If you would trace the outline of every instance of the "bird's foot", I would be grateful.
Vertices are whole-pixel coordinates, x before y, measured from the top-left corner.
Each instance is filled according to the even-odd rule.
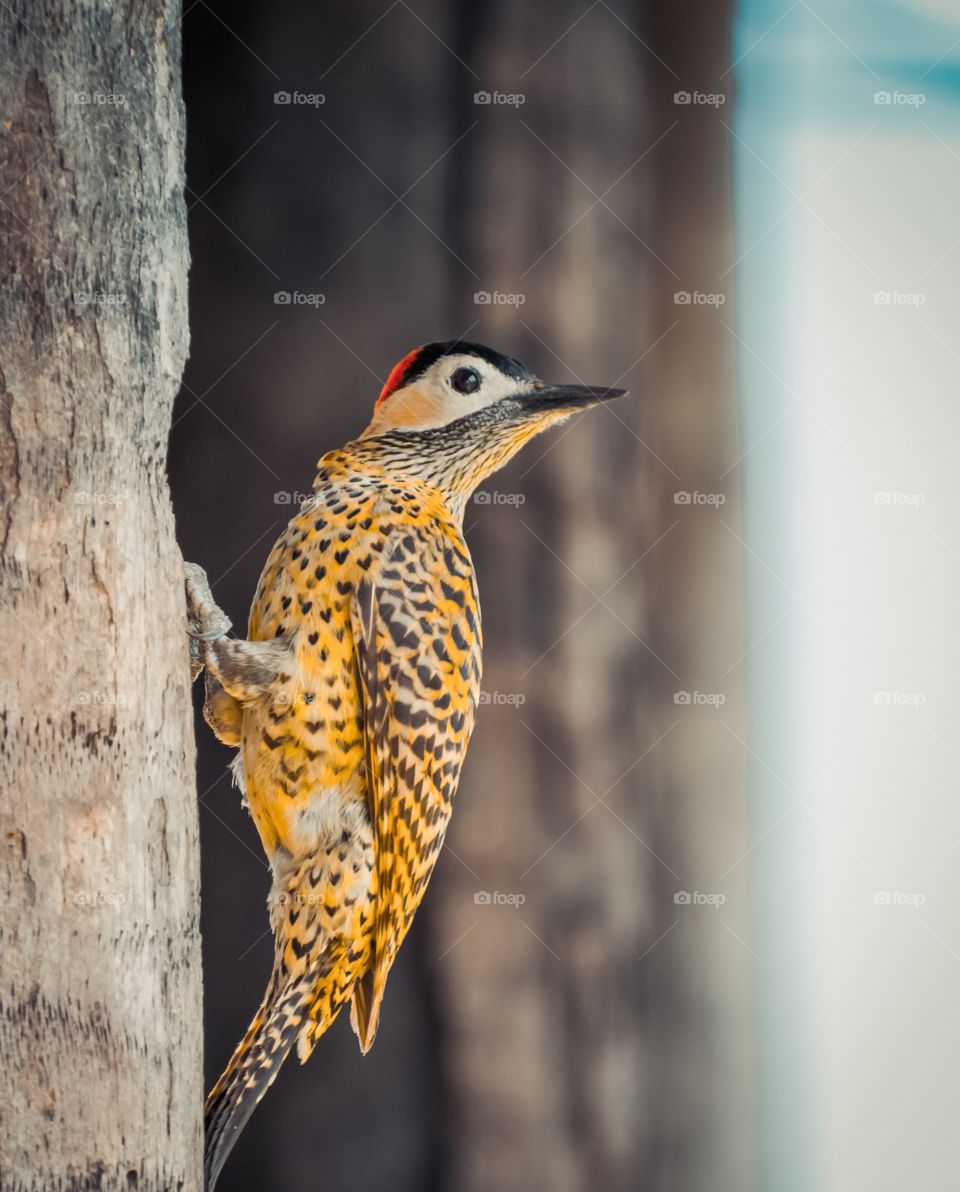
[[[206,661],[205,643],[216,641],[225,636],[232,627],[232,622],[214,600],[205,571],[197,564],[184,562],[184,568],[187,614],[187,631],[189,639],[191,670],[191,679],[195,680],[203,669]]]

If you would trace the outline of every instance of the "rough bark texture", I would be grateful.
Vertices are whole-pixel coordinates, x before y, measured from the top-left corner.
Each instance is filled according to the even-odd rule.
[[[6,851],[0,904],[3,974],[0,990],[0,1182],[5,1190],[199,1188],[201,1079],[198,851],[182,577],[164,474],[170,414],[187,348],[186,299],[187,252],[183,198],[184,116],[180,93],[179,3],[87,5],[20,1],[0,13],[3,181],[0,196],[4,283],[0,296],[0,485],[3,501],[0,528],[0,822]]]

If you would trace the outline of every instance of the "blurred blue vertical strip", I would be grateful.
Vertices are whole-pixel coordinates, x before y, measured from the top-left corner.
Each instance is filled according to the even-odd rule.
[[[956,103],[933,102],[960,95],[960,0],[916,0],[915,4],[866,0],[741,0],[735,21],[733,71],[737,99],[733,114],[736,265],[727,279],[735,304],[743,455],[740,466],[748,557],[747,638],[746,672],[750,704],[754,840],[770,830],[750,856],[756,912],[757,996],[762,1187],[765,1192],[802,1192],[833,1187],[817,1138],[818,1093],[814,986],[816,957],[811,922],[815,825],[801,806],[783,815],[814,777],[805,769],[804,735],[810,692],[805,689],[803,618],[792,606],[814,577],[804,574],[804,512],[803,409],[795,401],[802,384],[801,300],[815,291],[803,253],[803,208],[792,204],[816,179],[805,176],[802,147],[819,137],[853,141],[867,129],[872,138],[951,134],[944,123],[957,115]],[[915,110],[888,104],[882,96],[896,91],[926,94],[922,116],[929,129],[918,134]],[[896,143],[890,140],[890,178],[897,176]]]
[[[791,360],[797,348],[791,333],[792,219],[782,215],[793,199],[777,177],[790,181],[793,140],[804,121],[804,63],[783,53],[783,38],[794,14],[783,0],[744,0],[739,9],[734,41],[734,205],[736,266],[729,279],[735,302],[740,399],[744,535],[752,554],[747,557],[746,672],[751,747],[756,753],[750,767],[752,839],[764,838],[750,855],[755,925],[760,1167],[763,1192],[808,1192],[819,1187],[812,1068],[812,1000],[809,992],[810,946],[804,888],[809,882],[808,819],[794,811],[773,827],[802,787],[803,764],[796,751],[802,712],[798,681],[801,661],[790,634],[792,590],[803,591],[805,584],[797,543],[802,513],[798,461],[795,454],[801,414],[794,406]]]

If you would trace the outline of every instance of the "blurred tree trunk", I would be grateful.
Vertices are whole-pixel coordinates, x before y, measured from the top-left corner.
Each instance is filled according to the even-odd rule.
[[[749,844],[743,810],[739,675],[719,676],[740,653],[740,546],[719,520],[737,529],[736,471],[721,479],[738,454],[729,309],[674,305],[676,290],[729,291],[719,278],[730,262],[727,107],[674,106],[676,90],[725,91],[731,4],[640,3],[516,5],[429,0],[276,7],[211,0],[188,17],[193,209],[195,349],[174,448],[176,500],[184,512],[209,507],[211,516],[182,518],[187,555],[208,566],[219,602],[242,621],[267,549],[289,514],[276,491],[308,488],[317,455],[358,433],[389,367],[415,344],[462,334],[516,355],[552,379],[630,385],[631,396],[538,439],[486,488],[525,503],[470,505],[466,520],[484,614],[486,692],[450,831],[434,880],[392,975],[377,1046],[362,1062],[343,1020],[307,1066],[288,1065],[244,1132],[219,1188],[302,1189],[305,1172],[321,1171],[324,1190],[634,1192],[755,1188],[748,930],[743,865],[722,876]],[[228,752],[201,735],[207,961],[218,991],[208,1022],[209,1076],[215,1079],[261,996],[273,954],[262,903],[268,884],[255,832],[226,778]],[[682,890],[724,893],[723,914],[673,903]],[[275,290],[324,291],[318,308],[272,305]],[[324,91],[323,107],[275,106],[274,91]],[[675,505],[679,490],[724,493],[723,509]],[[675,705],[678,690],[723,693],[723,709]],[[523,106],[473,104],[477,90],[524,94]],[[524,305],[472,304],[474,291],[522,294]],[[513,902],[477,904],[476,894],[498,892]]]
[[[514,346],[527,326],[521,357],[548,378],[631,386],[631,395],[534,444],[487,487],[520,506],[490,504],[468,512],[484,614],[486,692],[449,841],[463,863],[445,866],[426,906],[436,925],[438,1008],[443,1030],[445,1189],[468,1192],[548,1187],[553,1191],[750,1188],[755,1179],[752,1137],[748,949],[697,908],[677,907],[675,893],[727,892],[737,936],[746,904],[717,878],[746,845],[739,745],[710,710],[675,703],[677,691],[723,692],[723,718],[740,733],[737,675],[718,688],[719,663],[739,654],[739,547],[712,509],[676,505],[677,491],[724,492],[724,517],[737,524],[736,484],[718,479],[738,453],[732,339],[712,311],[674,304],[675,291],[723,291],[719,276],[730,260],[727,135],[714,108],[674,105],[677,89],[723,92],[731,9],[725,4],[678,10],[567,4],[554,7],[555,29],[572,31],[552,48],[533,7],[501,5],[470,13],[461,41],[486,89],[527,94],[518,111],[478,109],[479,126],[453,167],[460,198],[454,244],[480,275],[476,290],[521,294],[523,305],[461,309],[463,327],[481,317],[483,341]],[[477,890],[508,896],[500,906],[473,902]]]
[[[182,579],[164,471],[170,415],[187,349],[185,211],[182,197],[184,122],[180,90],[179,4],[89,5],[17,1],[2,13],[3,178],[0,199],[5,281],[0,296],[0,761],[4,860],[0,915],[4,973],[0,1025],[0,1181],[4,1189],[197,1189],[200,1185],[201,1063],[197,823]]]

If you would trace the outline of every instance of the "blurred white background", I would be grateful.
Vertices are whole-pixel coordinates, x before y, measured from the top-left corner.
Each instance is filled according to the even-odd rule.
[[[958,400],[960,211],[960,15],[955,4],[844,4],[814,9],[800,4],[743,3],[734,48],[741,99],[734,126],[738,361],[744,414],[742,474],[748,565],[747,676],[751,722],[755,892],[764,1187],[778,1190],[953,1189],[960,1164],[955,1075],[960,1065],[960,809],[957,742],[960,576],[960,404]]]

